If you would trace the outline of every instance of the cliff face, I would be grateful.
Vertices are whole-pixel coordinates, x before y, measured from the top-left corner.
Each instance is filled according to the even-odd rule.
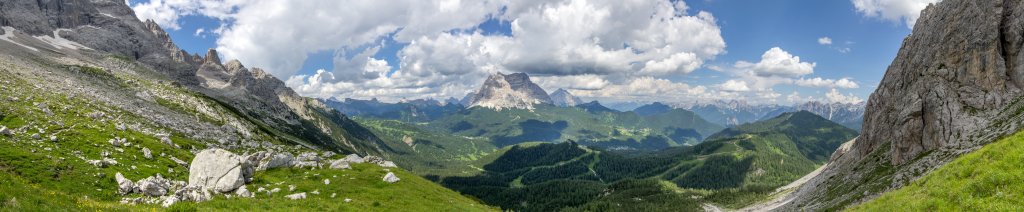
[[[913,31],[905,40],[900,50],[877,89],[870,97],[866,107],[862,134],[851,145],[848,151],[837,153],[823,173],[800,188],[789,207],[813,209],[843,208],[847,205],[868,199],[884,191],[900,187],[961,154],[972,151],[997,138],[1019,130],[1022,118],[1021,88],[1024,88],[1024,55],[1020,52],[1023,47],[1024,0],[993,0],[989,1],[945,0],[924,10]]]
[[[878,89],[870,98],[866,111],[864,132],[853,149],[863,156],[875,150],[886,141],[891,141],[893,165],[905,164],[921,153],[949,146],[959,145],[970,140],[972,135],[985,128],[993,119],[995,114],[1017,98],[1024,83],[1024,71],[1017,64],[1024,63],[1024,58],[1020,57],[1021,41],[1020,0],[1005,0],[1001,1],[948,1],[925,9],[912,35],[906,39],[897,57],[888,70]]]
[[[124,1],[110,0],[6,0],[0,2],[0,25],[12,27],[26,34],[36,36],[51,36],[56,35],[89,47],[98,51],[119,55],[146,63],[164,72],[174,79],[187,84],[193,83],[194,67],[186,63],[186,55],[172,43],[166,33],[154,23],[143,23],[137,19],[132,9],[126,5]]]

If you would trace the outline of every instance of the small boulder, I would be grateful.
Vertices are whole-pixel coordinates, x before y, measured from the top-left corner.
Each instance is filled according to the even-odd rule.
[[[172,155],[169,159],[182,166],[188,166],[189,164],[184,161],[173,156]]]
[[[182,188],[175,192],[174,197],[176,197],[176,201],[186,201],[201,202],[211,200],[212,196],[208,191],[208,190],[202,187],[189,185]]]
[[[163,201],[161,205],[162,207],[167,208],[171,206],[179,201],[178,197],[175,195],[170,195],[172,196],[167,196]]]
[[[235,194],[239,197],[246,198],[250,198],[254,197],[254,194],[247,189],[246,186],[240,186],[235,192]]]
[[[385,161],[387,161],[383,158],[378,156],[374,156],[370,155],[363,158],[364,162],[368,163],[379,164]]]
[[[302,192],[304,193],[299,193],[287,195],[284,197],[293,200],[305,199],[306,197],[306,193]]]
[[[400,180],[393,172],[389,172],[383,177],[383,181],[390,183],[394,183],[399,181]]]
[[[278,153],[261,151],[247,156],[247,160],[252,164],[256,166],[255,171],[264,171],[270,169],[282,167],[289,167],[293,165],[294,157],[289,153]]]
[[[41,138],[39,134],[37,133],[35,133],[31,135],[31,138],[34,140],[39,140]]]
[[[364,163],[365,160],[361,157],[359,155],[353,154],[351,154],[347,156],[341,160],[344,160],[350,163],[354,163],[358,164],[360,163]]]
[[[115,179],[118,185],[119,193],[119,194],[124,195],[128,194],[133,193],[136,187],[134,182],[126,178],[119,172],[118,171],[115,175]]]
[[[332,182],[328,179],[325,179],[324,182],[325,185],[328,185]]]
[[[170,136],[161,136],[160,139],[161,142],[165,144],[171,146],[175,146],[169,137]]]
[[[115,147],[119,147],[124,146],[127,142],[127,140],[123,138],[116,137],[107,141]]]
[[[343,159],[339,159],[332,162],[330,166],[331,169],[351,169],[349,162]]]
[[[56,135],[52,135],[49,137],[51,142],[57,142],[58,140],[57,136]]]
[[[189,185],[201,187],[222,193],[227,193],[233,191],[244,184],[245,180],[243,174],[249,165],[242,157],[230,152],[226,150],[214,148],[201,151],[193,160],[190,166]]]
[[[149,159],[153,159],[152,151],[149,149],[145,147],[142,150],[144,158]]]
[[[87,160],[86,162],[97,167],[104,168],[109,166],[118,164],[118,161],[108,158],[104,158],[100,160]]]
[[[381,167],[386,168],[397,168],[397,166],[394,162],[390,161],[384,161],[380,163],[377,164]]]
[[[165,179],[159,174],[140,180],[136,183],[140,192],[145,195],[153,197],[163,196],[163,195],[167,194],[171,187],[171,183],[169,180]]]
[[[397,166],[394,162],[385,160],[384,158],[377,156],[367,156],[363,158],[364,162],[369,163],[376,164],[381,167],[388,168],[396,168]]]
[[[5,126],[0,126],[0,135],[7,136],[13,136],[13,132]]]

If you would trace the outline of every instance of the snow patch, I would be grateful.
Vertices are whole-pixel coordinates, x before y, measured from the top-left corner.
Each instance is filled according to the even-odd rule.
[[[34,37],[56,48],[61,49],[91,49],[87,47],[76,42],[65,39],[59,36],[59,32],[65,30],[71,31],[68,29],[58,29],[53,32],[53,37],[47,36],[36,36]]]
[[[20,46],[34,51],[40,51],[37,49],[20,43],[13,40],[15,36],[16,29],[12,27],[8,26],[2,26],[4,33],[0,36],[0,40],[3,40]]]

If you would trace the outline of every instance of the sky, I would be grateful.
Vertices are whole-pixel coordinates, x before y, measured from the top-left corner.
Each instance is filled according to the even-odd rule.
[[[775,1],[749,0],[417,0],[364,1],[360,0],[220,0],[127,0],[141,20],[152,19],[162,26],[183,50],[202,54],[213,47],[224,58],[268,71],[304,97],[376,99],[393,102],[405,99],[462,97],[479,87],[487,77],[495,73],[525,72],[548,92],[562,87],[585,100],[608,102],[642,102],[689,103],[722,100],[740,100],[755,104],[797,104],[809,101],[852,103],[864,102],[876,87],[923,8],[940,0],[781,0]]]

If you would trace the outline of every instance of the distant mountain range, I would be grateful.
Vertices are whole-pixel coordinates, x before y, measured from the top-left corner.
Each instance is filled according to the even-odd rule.
[[[709,122],[724,126],[735,126],[772,118],[784,113],[802,111],[807,111],[818,115],[852,129],[859,131],[863,118],[865,103],[833,103],[809,102],[793,106],[771,105],[753,105],[740,101],[714,101],[706,103],[668,105],[660,102],[651,103],[638,106],[631,110],[642,116],[647,116],[660,114],[675,108],[690,110]]]
[[[329,106],[349,115],[409,121],[430,121],[458,111],[464,108],[481,107],[499,110],[506,109],[533,109],[540,105],[552,105],[560,107],[571,107],[584,104],[582,107],[591,112],[631,111],[641,116],[648,116],[660,114],[676,109],[685,109],[693,112],[705,120],[721,126],[735,126],[775,117],[783,113],[805,110],[855,130],[860,130],[865,107],[865,103],[835,103],[809,102],[793,106],[749,104],[743,101],[716,101],[687,104],[668,104],[657,102],[646,104],[635,102],[621,102],[605,106],[596,101],[586,103],[565,89],[559,89],[549,94],[531,80],[527,74],[521,73],[506,74],[496,73],[488,78],[479,89],[468,94],[462,99],[448,98],[444,103],[434,100],[407,100],[397,103],[385,103],[374,100],[362,100],[346,99],[342,101],[335,99],[322,100]]]
[[[549,95],[552,100],[552,103],[557,106],[564,107],[571,107],[580,104],[585,103],[581,99],[575,96],[568,91],[560,88]]]

